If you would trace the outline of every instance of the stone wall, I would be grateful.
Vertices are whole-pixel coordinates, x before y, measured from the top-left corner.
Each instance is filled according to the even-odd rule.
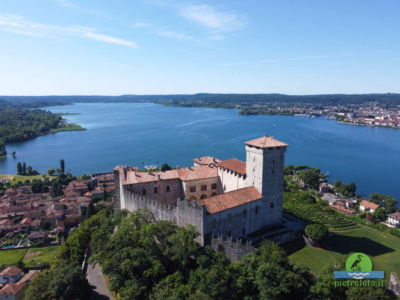
[[[156,220],[166,220],[171,221],[175,223],[177,222],[177,210],[176,205],[166,204],[160,203],[158,200],[152,199],[146,196],[142,196],[134,193],[128,190],[124,190],[125,208],[129,211],[134,211],[145,208],[149,210],[153,215]]]
[[[194,201],[178,200],[177,205],[177,210],[176,214],[177,216],[177,224],[180,226],[184,226],[190,224],[194,226],[199,233],[199,237],[195,240],[201,245],[205,245],[204,244],[208,243],[206,234],[207,234],[206,228],[204,226],[204,221],[206,213],[205,206],[196,204]]]
[[[183,197],[183,192],[182,185],[179,179],[170,179],[166,180],[160,180],[129,185],[124,185],[123,187],[128,190],[136,194],[146,196],[151,199],[157,200],[161,203],[165,204],[176,205],[177,199]]]
[[[214,237],[212,237],[211,242],[211,247],[216,251],[224,251],[227,257],[231,261],[237,261],[243,258],[246,254],[254,252],[256,250],[249,241],[245,241],[238,239],[233,239],[230,237],[225,237],[225,238],[221,235]]]

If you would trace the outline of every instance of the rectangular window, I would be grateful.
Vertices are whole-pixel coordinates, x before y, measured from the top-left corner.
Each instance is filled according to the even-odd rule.
[[[246,217],[247,213],[246,209],[244,209],[243,212],[243,217]]]
[[[207,185],[201,185],[201,191],[206,191],[207,189]]]
[[[157,193],[158,191],[157,187],[154,187],[154,193]]]
[[[228,214],[228,222],[231,223],[232,222],[232,218],[231,214]]]
[[[274,203],[272,201],[270,204],[270,208],[274,208]]]
[[[211,185],[211,189],[216,190],[217,189],[217,185],[218,184],[214,183]]]
[[[196,193],[196,186],[190,186],[190,189],[189,187],[190,192],[194,193],[195,191]]]
[[[255,209],[255,214],[258,214],[258,206],[256,206]]]
[[[146,195],[146,189],[142,189],[142,194],[143,196]]]
[[[166,187],[166,191],[169,192],[170,192],[170,186],[168,184]]]

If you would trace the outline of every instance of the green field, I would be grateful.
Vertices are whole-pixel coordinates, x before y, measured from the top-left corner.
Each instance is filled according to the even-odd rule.
[[[22,259],[26,267],[35,267],[52,263],[57,254],[59,246],[47,246],[45,247],[41,247],[25,249],[4,250],[0,250],[0,267],[5,266],[16,265],[18,261]]]
[[[300,243],[283,245],[289,254],[289,259],[294,263],[307,265],[313,273],[317,273],[331,265],[336,261],[340,261],[344,262],[348,255],[352,252],[362,252],[367,254],[372,258],[374,265],[374,270],[384,270],[388,276],[392,271],[400,272],[400,239],[388,234],[376,230],[363,225],[356,226],[358,227],[336,232],[336,235],[329,237],[322,248],[312,248],[299,244]]]
[[[2,266],[15,265],[19,260],[23,258],[26,252],[26,249],[17,249],[15,250],[0,250],[0,266]]]
[[[51,264],[54,260],[58,252],[59,246],[49,246],[45,247],[33,248],[26,249],[29,251],[27,251],[23,260],[24,264],[29,267],[39,266],[45,264]]]

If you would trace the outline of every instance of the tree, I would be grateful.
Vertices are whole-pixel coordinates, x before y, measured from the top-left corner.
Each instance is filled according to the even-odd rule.
[[[64,159],[61,159],[60,162],[60,173],[63,174],[65,173],[65,163]]]
[[[32,182],[31,189],[33,193],[42,193],[43,191],[43,184],[42,180],[40,180],[34,179]]]
[[[335,180],[333,184],[334,187],[337,188],[338,188],[342,185],[341,180]]]
[[[312,240],[317,243],[321,242],[327,235],[328,234],[328,230],[326,226],[319,224],[311,224],[306,226],[305,231],[306,236]]]
[[[55,298],[53,299],[66,300],[74,299],[78,300],[80,299],[84,300],[89,299],[90,287],[79,265],[64,264],[59,267],[51,271],[53,273],[49,286],[51,296]]]
[[[33,175],[32,172],[33,174],[33,168],[29,165],[26,170],[26,175],[30,175],[28,176]]]
[[[3,140],[0,139],[0,156],[5,156],[7,155],[6,146],[6,145]]]
[[[21,162],[18,162],[17,165],[17,175],[23,175],[22,172],[22,166]]]
[[[56,172],[55,169],[52,168],[47,170],[49,176],[54,176],[55,172]]]
[[[375,299],[378,300],[395,300],[397,297],[393,295],[384,287],[366,287],[362,286],[364,287],[349,287],[346,291],[346,299],[353,300]]]
[[[25,162],[22,164],[21,175],[26,175],[27,167],[26,168],[26,163]]]
[[[374,215],[375,219],[379,222],[381,221],[385,221],[386,219],[386,214],[384,209],[380,207],[376,209],[373,215]]]
[[[383,194],[377,193],[373,193],[369,195],[369,201],[370,201],[379,205],[385,209],[386,214],[389,214],[395,211],[397,200],[394,198],[390,196]]]
[[[165,171],[173,169],[167,164],[169,163],[164,163],[163,165],[162,163],[161,170],[161,171]]]
[[[320,169],[312,168],[308,168],[310,169],[305,169],[307,170],[297,172],[297,173],[302,180],[303,180],[305,185],[307,188],[318,189],[321,175],[320,173]]]
[[[348,197],[355,197],[356,187],[355,183],[351,182],[347,184],[341,184],[338,188],[337,186],[336,191],[343,195],[343,196]]]

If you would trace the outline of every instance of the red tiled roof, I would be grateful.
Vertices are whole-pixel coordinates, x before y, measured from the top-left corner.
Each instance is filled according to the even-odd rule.
[[[217,167],[207,166],[194,166],[192,167],[178,169],[178,174],[180,179],[184,181],[191,180],[203,179],[208,178],[216,177],[218,176],[218,172]]]
[[[18,275],[22,273],[22,270],[20,268],[13,266],[12,267],[8,267],[2,271],[1,270],[0,275],[6,276],[10,276],[13,277]]]
[[[340,205],[339,205],[334,204],[330,206],[334,208],[337,210],[342,212],[346,214],[352,215],[356,213],[355,210],[349,209],[344,207]]]
[[[31,223],[32,219],[28,217],[27,217],[23,219],[20,224],[22,225],[26,225],[30,223]]]
[[[196,163],[200,165],[208,165],[214,163],[218,163],[222,161],[218,159],[210,156],[202,156],[204,157],[195,158],[192,160]]]
[[[139,183],[156,181],[160,180],[179,179],[184,181],[216,177],[218,176],[218,171],[216,167],[204,166],[192,166],[194,167],[183,168],[175,170],[162,171],[158,172],[142,172],[132,171],[128,172],[126,182],[123,184],[132,184]]]
[[[399,220],[400,222],[400,212],[396,212],[394,213],[390,214],[387,216],[396,220]]]
[[[234,158],[230,158],[232,159],[225,160],[219,163],[218,165],[226,169],[228,169],[243,175],[247,174],[246,173],[246,163],[240,160]]]
[[[270,136],[264,136],[262,137],[245,142],[246,145],[252,146],[260,148],[279,147],[284,147],[289,145],[287,144],[277,140]]]
[[[213,214],[221,211],[242,205],[251,202],[258,200],[262,198],[262,196],[259,192],[255,187],[247,187],[240,189],[236,190],[223,194],[208,198],[198,201],[200,203],[205,205],[209,213]]]
[[[380,206],[379,205],[372,202],[366,201],[367,200],[363,200],[360,202],[360,206],[361,205],[367,208],[372,209],[376,209]]]
[[[27,282],[20,282],[22,283],[17,282],[19,283],[7,284],[0,290],[0,295],[5,295],[9,296],[16,295],[25,287],[26,283]]]

